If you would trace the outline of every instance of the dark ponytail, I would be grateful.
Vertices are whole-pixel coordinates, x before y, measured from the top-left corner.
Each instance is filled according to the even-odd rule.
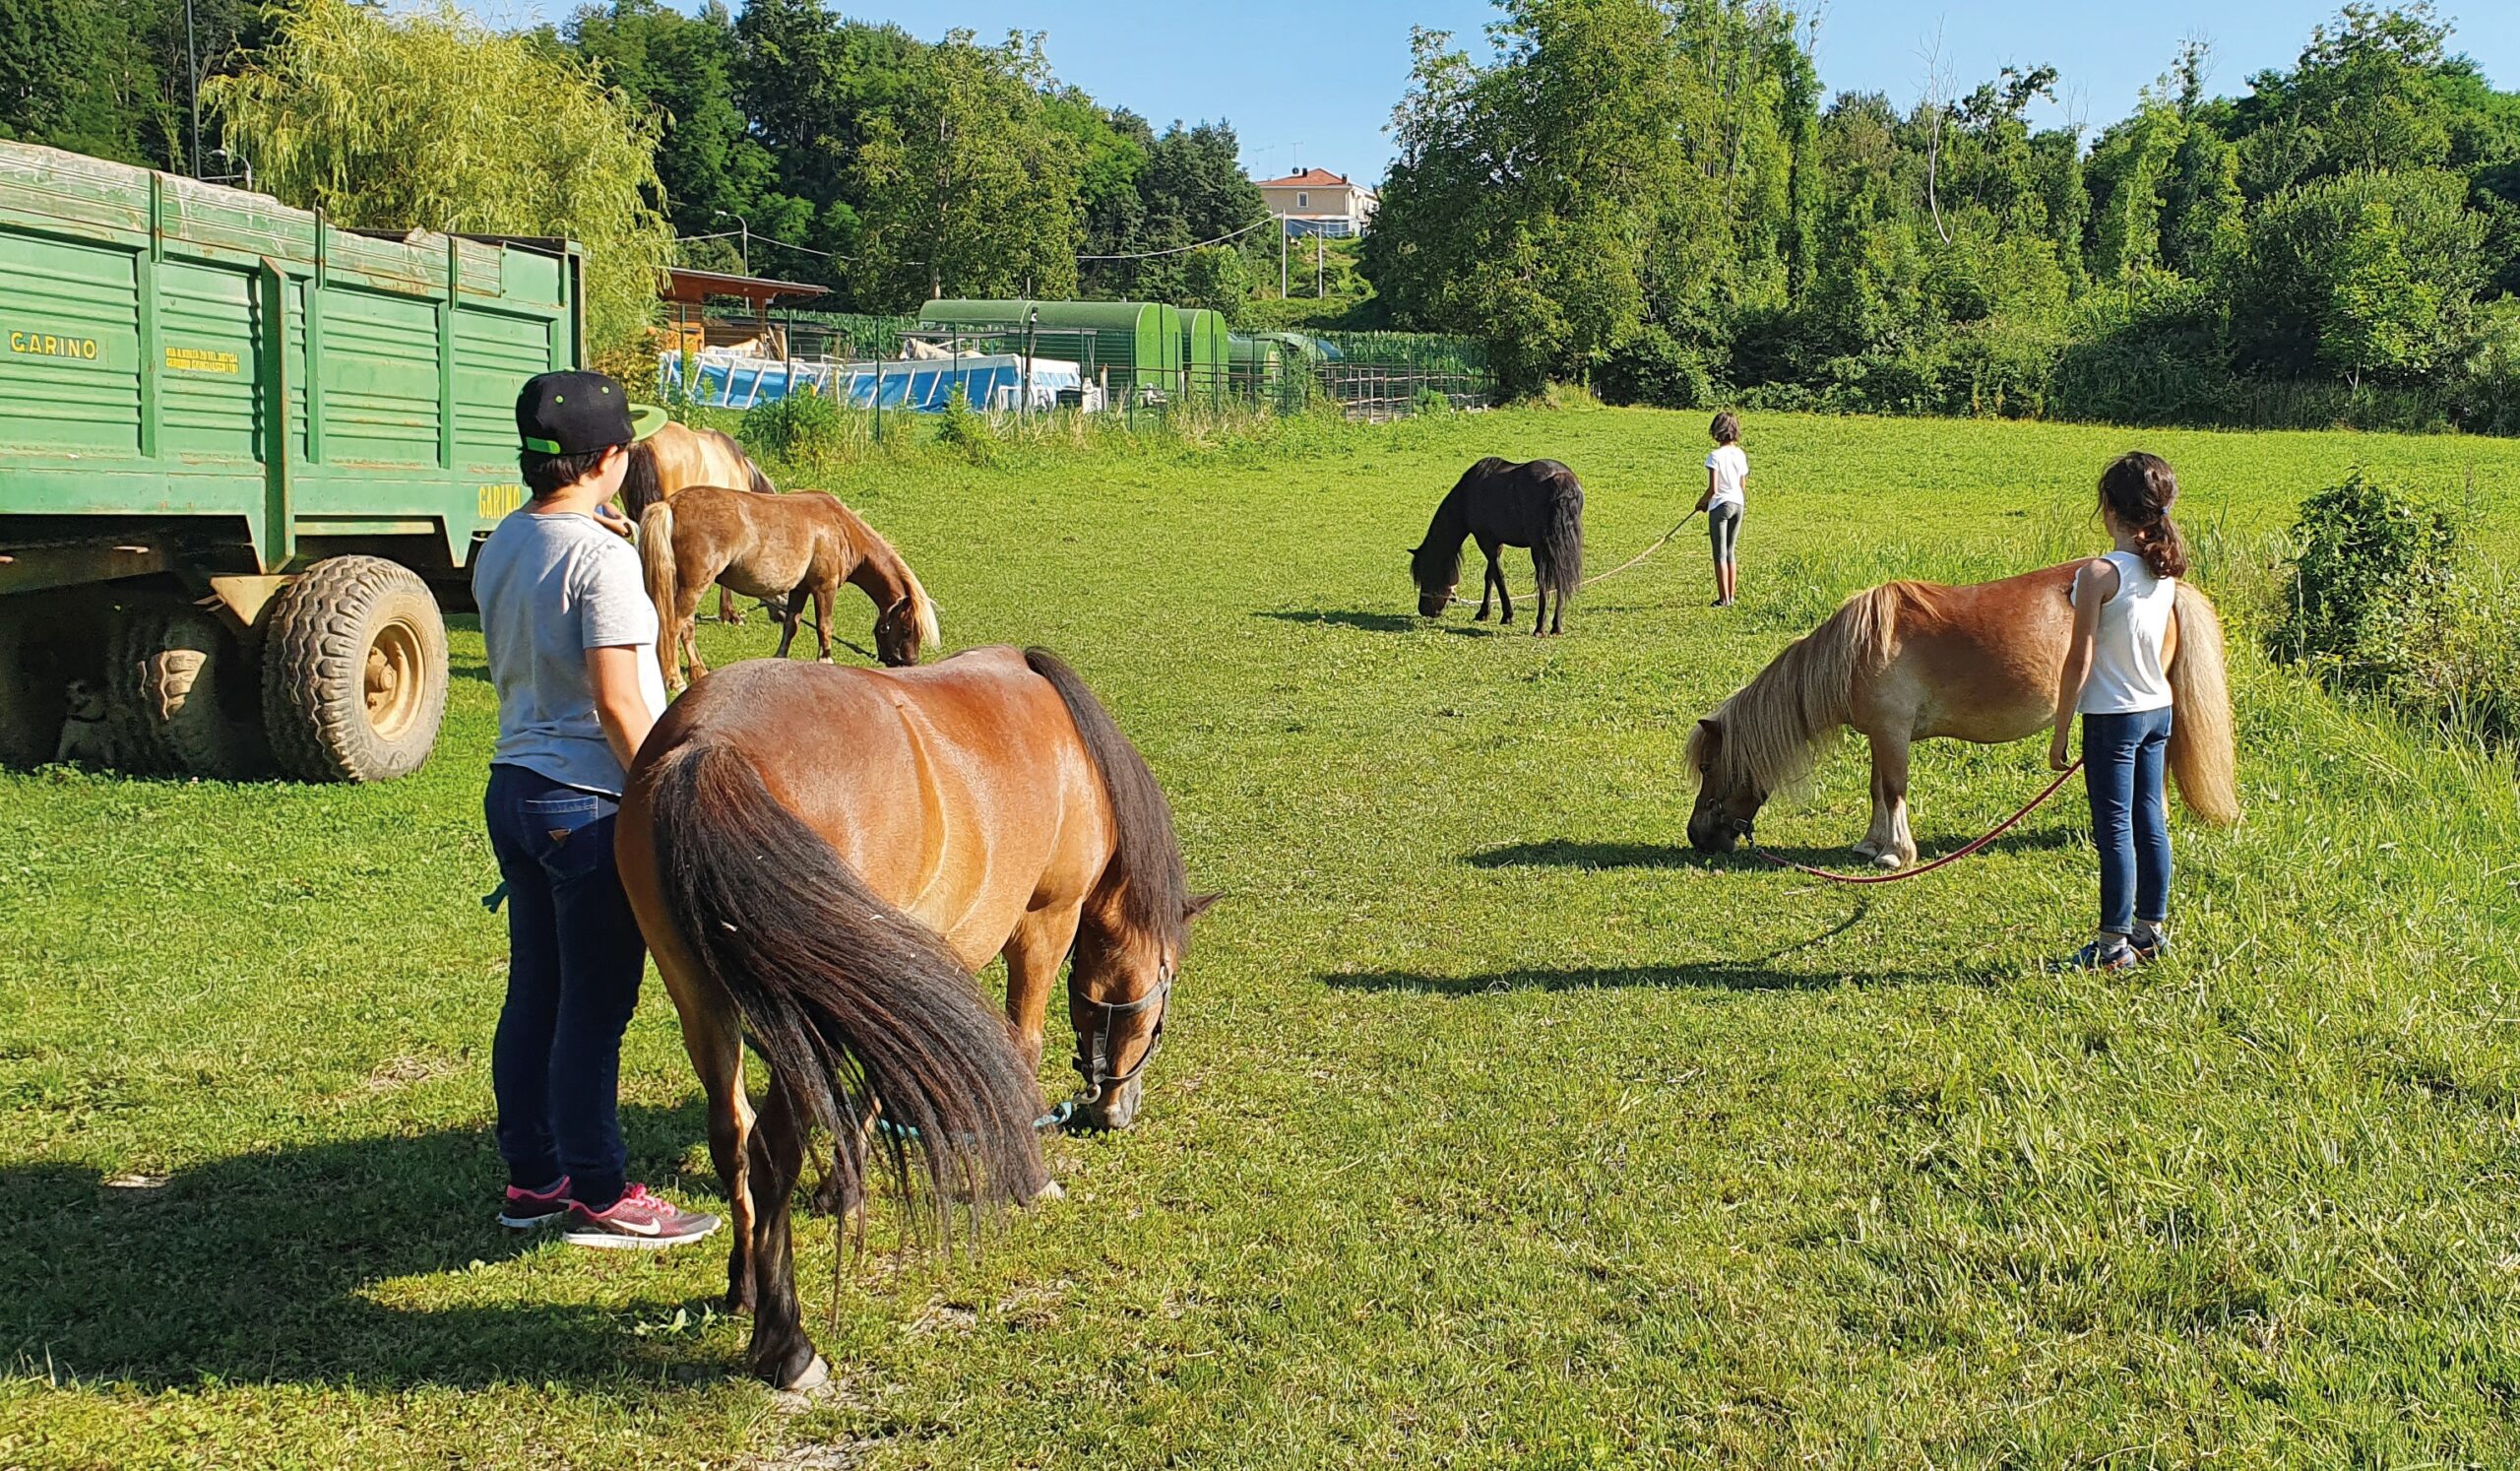
[[[2101,499],[2114,518],[2131,536],[2141,556],[2156,576],[2175,578],[2185,576],[2190,564],[2187,546],[2171,514],[2178,493],[2176,478],[2166,460],[2147,452],[2130,451],[2110,464],[2100,479]]]

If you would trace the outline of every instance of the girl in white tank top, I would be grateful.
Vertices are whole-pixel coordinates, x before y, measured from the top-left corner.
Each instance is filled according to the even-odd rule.
[[[2068,770],[2072,731],[2078,717],[2083,727],[2083,761],[2101,868],[2100,919],[2095,939],[2061,967],[2113,972],[2152,958],[2163,950],[2172,863],[2164,775],[2174,719],[2174,694],[2164,652],[2172,629],[2178,578],[2188,567],[2184,544],[2169,513],[2178,488],[2168,464],[2138,451],[2112,462],[2101,479],[2101,509],[2115,547],[2076,568],[2071,587],[2072,627],[2060,677],[2049,759],[2052,770]]]

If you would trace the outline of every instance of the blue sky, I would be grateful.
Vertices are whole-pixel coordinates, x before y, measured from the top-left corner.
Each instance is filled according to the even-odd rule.
[[[1251,5],[1195,0],[843,0],[835,7],[853,18],[893,22],[926,39],[963,26],[993,38],[1012,29],[1047,32],[1049,56],[1060,75],[1108,105],[1126,105],[1163,126],[1173,120],[1229,119],[1239,132],[1247,165],[1263,177],[1299,163],[1378,180],[1391,152],[1384,128],[1406,82],[1412,25],[1447,30],[1483,52],[1482,28],[1495,12],[1481,0],[1277,0]],[[2214,45],[2213,91],[2237,95],[2255,71],[2292,62],[2314,25],[2336,12],[2329,0],[2112,1],[2060,6],[2018,0],[1835,0],[1821,14],[1817,62],[1828,90],[1881,90],[1904,104],[1918,96],[1937,33],[1944,65],[1964,90],[2007,64],[2054,64],[2061,72],[2058,106],[2042,109],[2044,124],[2079,118],[2097,128],[2129,111],[2139,89],[2163,72],[2183,37],[2197,34]],[[2509,0],[2445,0],[2438,9],[2457,24],[2452,45],[2474,57],[2498,87],[2520,88],[2520,4]],[[563,18],[574,0],[507,0],[484,6],[495,19]],[[669,0],[691,10],[699,0]]]

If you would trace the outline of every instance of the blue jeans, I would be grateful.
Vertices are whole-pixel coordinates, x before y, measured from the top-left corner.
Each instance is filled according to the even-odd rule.
[[[616,1119],[619,1048],[636,1003],[645,964],[645,944],[619,880],[612,847],[617,799],[562,785],[520,765],[493,764],[484,800],[484,816],[506,890],[511,951],[506,997],[491,1055],[499,1144],[513,1185],[543,1188],[565,1174],[573,1180],[573,1195],[592,1209],[606,1209],[626,1188],[626,1151]]]
[[[2157,927],[2166,921],[2172,863],[2164,782],[2167,745],[2173,723],[2173,709],[2167,708],[2128,714],[2094,714],[2082,716],[2085,773],[2101,873],[2101,931],[2130,935],[2137,921]]]

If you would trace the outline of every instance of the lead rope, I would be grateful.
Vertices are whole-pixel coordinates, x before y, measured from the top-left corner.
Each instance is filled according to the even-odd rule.
[[[2078,758],[2037,797],[1985,834],[1967,845],[1924,865],[1892,873],[1870,874],[1846,874],[1811,866],[1767,852],[1745,834],[1751,853],[1768,863],[1835,882],[1847,884],[1881,884],[1919,877],[1981,851],[2052,797],[2084,764]]]
[[[1684,528],[1700,511],[1693,507],[1684,517],[1645,549],[1619,566],[1581,581],[1576,587],[1579,591],[1631,569],[1656,553]],[[1451,603],[1466,606],[1474,601],[1457,594],[1450,599]],[[1523,595],[1528,599],[1536,599],[1542,595],[1536,590]]]

